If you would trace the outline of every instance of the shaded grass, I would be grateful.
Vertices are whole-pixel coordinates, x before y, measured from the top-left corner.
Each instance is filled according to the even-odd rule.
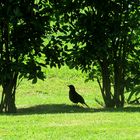
[[[94,110],[90,108],[85,108],[81,106],[75,105],[59,104],[46,104],[42,105],[38,105],[25,108],[20,108],[18,111],[18,115],[22,115],[23,113],[23,115],[34,114],[52,114],[67,113],[85,113],[94,112]]]
[[[122,112],[135,113],[140,112],[140,106],[132,106],[121,108],[114,109],[108,108],[85,108],[82,106],[74,105],[58,104],[45,104],[41,105],[37,105],[25,108],[22,108],[18,109],[18,113],[15,115],[21,115],[38,114],[51,114],[68,113],[90,113],[107,112],[115,112],[113,113],[118,112]]]

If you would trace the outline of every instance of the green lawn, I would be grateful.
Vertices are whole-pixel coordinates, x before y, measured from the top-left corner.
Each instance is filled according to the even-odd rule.
[[[61,69],[50,69],[46,70],[47,78],[44,82],[39,80],[37,84],[32,85],[30,81],[23,80],[21,84],[18,88],[16,98],[16,102],[18,110],[18,113],[9,115],[3,114],[0,117],[0,140],[140,140],[140,106],[127,106],[123,109],[115,109],[115,110],[103,108],[95,102],[95,97],[101,101],[102,101],[100,94],[99,88],[96,82],[91,82],[85,83],[84,80],[87,76],[75,70],[69,70],[66,66]],[[90,109],[80,106],[76,106],[71,103],[68,98],[68,84],[74,84],[77,90],[85,99],[87,103],[91,108]]]

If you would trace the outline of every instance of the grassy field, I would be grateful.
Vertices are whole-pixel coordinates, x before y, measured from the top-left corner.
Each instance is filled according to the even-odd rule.
[[[140,140],[140,106],[127,106],[123,109],[115,109],[115,110],[103,108],[95,102],[95,97],[101,101],[102,101],[100,94],[99,88],[96,82],[92,82],[90,81],[86,83],[84,82],[86,75],[78,71],[74,70],[69,70],[66,66],[61,69],[48,69],[46,72],[47,78],[44,82],[39,80],[37,84],[31,84],[31,81],[24,80],[18,88],[16,98],[16,104],[18,109],[18,113],[9,115],[3,114],[0,115],[0,140]],[[68,84],[73,84],[76,88],[79,93],[84,97],[87,103],[90,107],[90,109],[80,106],[76,106],[71,103],[68,98]]]

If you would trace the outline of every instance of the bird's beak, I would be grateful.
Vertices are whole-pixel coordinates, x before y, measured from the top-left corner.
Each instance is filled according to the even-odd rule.
[[[69,87],[71,85],[66,85]]]

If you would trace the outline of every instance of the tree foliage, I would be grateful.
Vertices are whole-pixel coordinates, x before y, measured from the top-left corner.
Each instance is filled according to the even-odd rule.
[[[81,69],[81,70],[89,73],[89,79],[97,79],[101,90],[102,96],[104,100],[106,107],[124,107],[125,98],[124,93],[126,89],[131,89],[130,84],[134,83],[139,81],[140,76],[138,74],[140,71],[140,69],[132,69],[134,65],[138,67],[140,62],[138,57],[139,51],[139,47],[140,39],[138,34],[140,22],[140,11],[139,0],[134,1],[128,0],[103,0],[93,1],[89,0],[85,1],[73,0],[74,1],[66,0],[62,2],[55,1],[55,7],[57,12],[56,17],[58,24],[57,28],[64,34],[58,38],[64,43],[70,42],[73,47],[69,47],[65,46],[66,63],[72,68]]]

